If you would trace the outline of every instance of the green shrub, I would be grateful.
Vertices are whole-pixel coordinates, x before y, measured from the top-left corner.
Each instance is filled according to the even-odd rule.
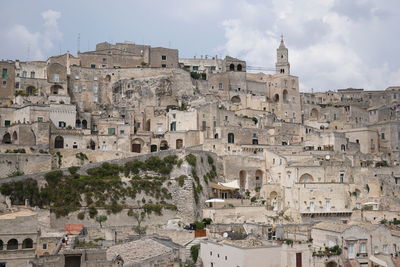
[[[177,180],[180,187],[182,187],[184,185],[185,179],[188,177],[186,175],[182,175],[178,177]]]
[[[196,231],[197,230],[201,230],[205,229],[205,224],[201,221],[195,221],[194,223]]]
[[[252,203],[256,202],[256,198],[257,199],[255,196],[250,199]]]
[[[94,218],[98,213],[97,209],[94,207],[89,207],[88,212],[89,212],[89,216],[90,218]]]
[[[85,216],[85,213],[84,212],[80,212],[77,214],[77,218],[80,220],[84,220]]]
[[[191,167],[196,167],[197,161],[196,155],[195,157],[193,154],[190,154],[185,157],[185,158],[189,165],[193,166]]]
[[[191,256],[191,257],[194,263],[196,263],[198,258],[200,248],[200,244],[196,244],[198,245],[194,245],[190,248]]]
[[[72,166],[68,168],[68,171],[71,172],[69,173],[73,175],[77,173],[80,168],[79,166]]]

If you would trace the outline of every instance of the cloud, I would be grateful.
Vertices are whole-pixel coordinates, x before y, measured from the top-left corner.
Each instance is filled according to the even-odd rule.
[[[352,87],[357,87],[372,90],[384,89],[391,85],[400,85],[400,57],[395,46],[399,38],[397,34],[397,26],[400,22],[400,3],[391,0],[382,5],[379,1],[367,0],[356,0],[352,1],[338,0],[301,0],[297,1],[287,0],[274,0],[270,3],[249,1],[242,1],[237,4],[236,9],[238,14],[235,18],[225,19],[222,23],[226,40],[225,44],[220,48],[224,53],[247,60],[249,66],[263,67],[267,69],[274,69],[276,50],[279,44],[280,34],[284,33],[286,45],[289,49],[289,58],[293,75],[299,76],[302,91],[317,90],[325,90]]]
[[[26,59],[31,60],[44,60],[55,46],[55,42],[62,40],[62,34],[58,26],[58,21],[61,17],[61,13],[53,10],[48,10],[40,14],[44,20],[42,31],[35,32],[29,30],[26,26],[18,24],[13,26],[8,30],[6,31],[3,45],[4,45],[8,55],[14,56],[15,58],[19,58],[26,53]]]

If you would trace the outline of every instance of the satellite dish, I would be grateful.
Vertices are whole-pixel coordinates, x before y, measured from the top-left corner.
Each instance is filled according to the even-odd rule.
[[[227,238],[228,237],[228,233],[226,232],[224,232],[223,235],[224,238]]]
[[[327,155],[325,156],[326,160],[330,160],[330,155]]]

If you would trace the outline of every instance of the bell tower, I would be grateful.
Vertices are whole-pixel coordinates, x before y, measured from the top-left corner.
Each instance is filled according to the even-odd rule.
[[[281,74],[290,75],[290,65],[288,59],[288,50],[284,44],[283,35],[281,35],[281,40],[280,45],[277,50],[276,72],[276,74]]]

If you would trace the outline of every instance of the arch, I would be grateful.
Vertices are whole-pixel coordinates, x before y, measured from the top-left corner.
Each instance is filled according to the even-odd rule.
[[[260,170],[256,170],[255,175],[255,180],[256,188],[259,187],[261,187],[263,179],[263,172]]]
[[[270,199],[272,200],[276,200],[278,196],[277,192],[276,191],[272,191],[269,195]]]
[[[33,248],[33,240],[29,238],[25,238],[27,239],[24,239],[22,245],[22,249],[28,249]]]
[[[233,63],[232,62],[229,66],[229,70],[232,71],[236,70],[235,69],[235,67]]]
[[[273,98],[274,103],[275,102],[279,102],[279,94],[275,94]]]
[[[181,139],[177,139],[176,142],[176,149],[181,149],[183,146],[183,140]]]
[[[232,133],[228,133],[228,143],[234,143],[234,134]]]
[[[283,102],[288,102],[288,92],[285,88],[285,90],[283,90],[283,96],[282,99],[283,97]]]
[[[355,189],[354,194],[354,195],[356,198],[360,196],[361,195],[361,191],[359,189]]]
[[[310,113],[310,117],[314,119],[318,119],[319,115],[319,113],[317,109],[315,108],[313,108]]]
[[[86,120],[82,120],[82,129],[87,129],[87,121]]]
[[[302,175],[301,176],[299,180],[300,183],[304,183],[313,182],[314,180],[313,176],[307,173],[306,173]]]
[[[95,150],[96,146],[96,144],[94,140],[92,138],[89,143],[89,146],[91,150]]]
[[[7,243],[7,250],[17,250],[18,248],[18,241],[15,239],[10,239]]]
[[[2,143],[5,144],[9,144],[13,143],[11,141],[11,135],[9,133],[5,133],[3,136]]]
[[[214,136],[214,139],[218,139],[219,137],[218,133],[217,132]]]
[[[32,95],[36,95],[36,88],[33,86],[28,86],[26,89],[26,94],[30,96]]]
[[[162,140],[164,141],[161,141],[160,146],[160,150],[168,150],[169,146],[168,147],[168,142],[166,140]]]
[[[141,153],[141,150],[144,143],[142,139],[137,138],[133,140],[131,146],[131,152],[140,153]]]
[[[77,128],[81,128],[82,126],[82,124],[80,120],[78,120],[80,119],[76,120],[76,124],[75,127]]]
[[[12,137],[12,141],[17,141],[18,137],[17,133],[18,132],[14,131]]]
[[[341,151],[346,151],[346,145],[342,144],[341,147]]]
[[[150,151],[153,152],[157,152],[158,147],[156,146],[158,145],[154,145],[154,144],[150,146]]]
[[[4,246],[4,244],[2,240],[0,240],[0,250],[3,250]]]
[[[106,81],[109,82],[111,81],[111,76],[110,75],[106,75],[105,78]]]
[[[239,182],[240,188],[241,190],[245,189],[246,183],[247,174],[246,171],[242,170],[239,173]]]
[[[238,64],[237,67],[237,71],[242,71],[243,68],[241,64]]]
[[[51,94],[59,94],[61,89],[62,91],[63,89],[64,88],[60,85],[56,84],[56,85],[51,86]]]
[[[338,265],[335,261],[331,261],[327,263],[326,262],[326,267],[337,267]]]
[[[55,148],[64,148],[64,138],[62,136],[58,136],[55,138],[54,147]]]
[[[231,102],[235,104],[237,104],[241,103],[241,100],[239,96],[234,96],[231,98]]]

